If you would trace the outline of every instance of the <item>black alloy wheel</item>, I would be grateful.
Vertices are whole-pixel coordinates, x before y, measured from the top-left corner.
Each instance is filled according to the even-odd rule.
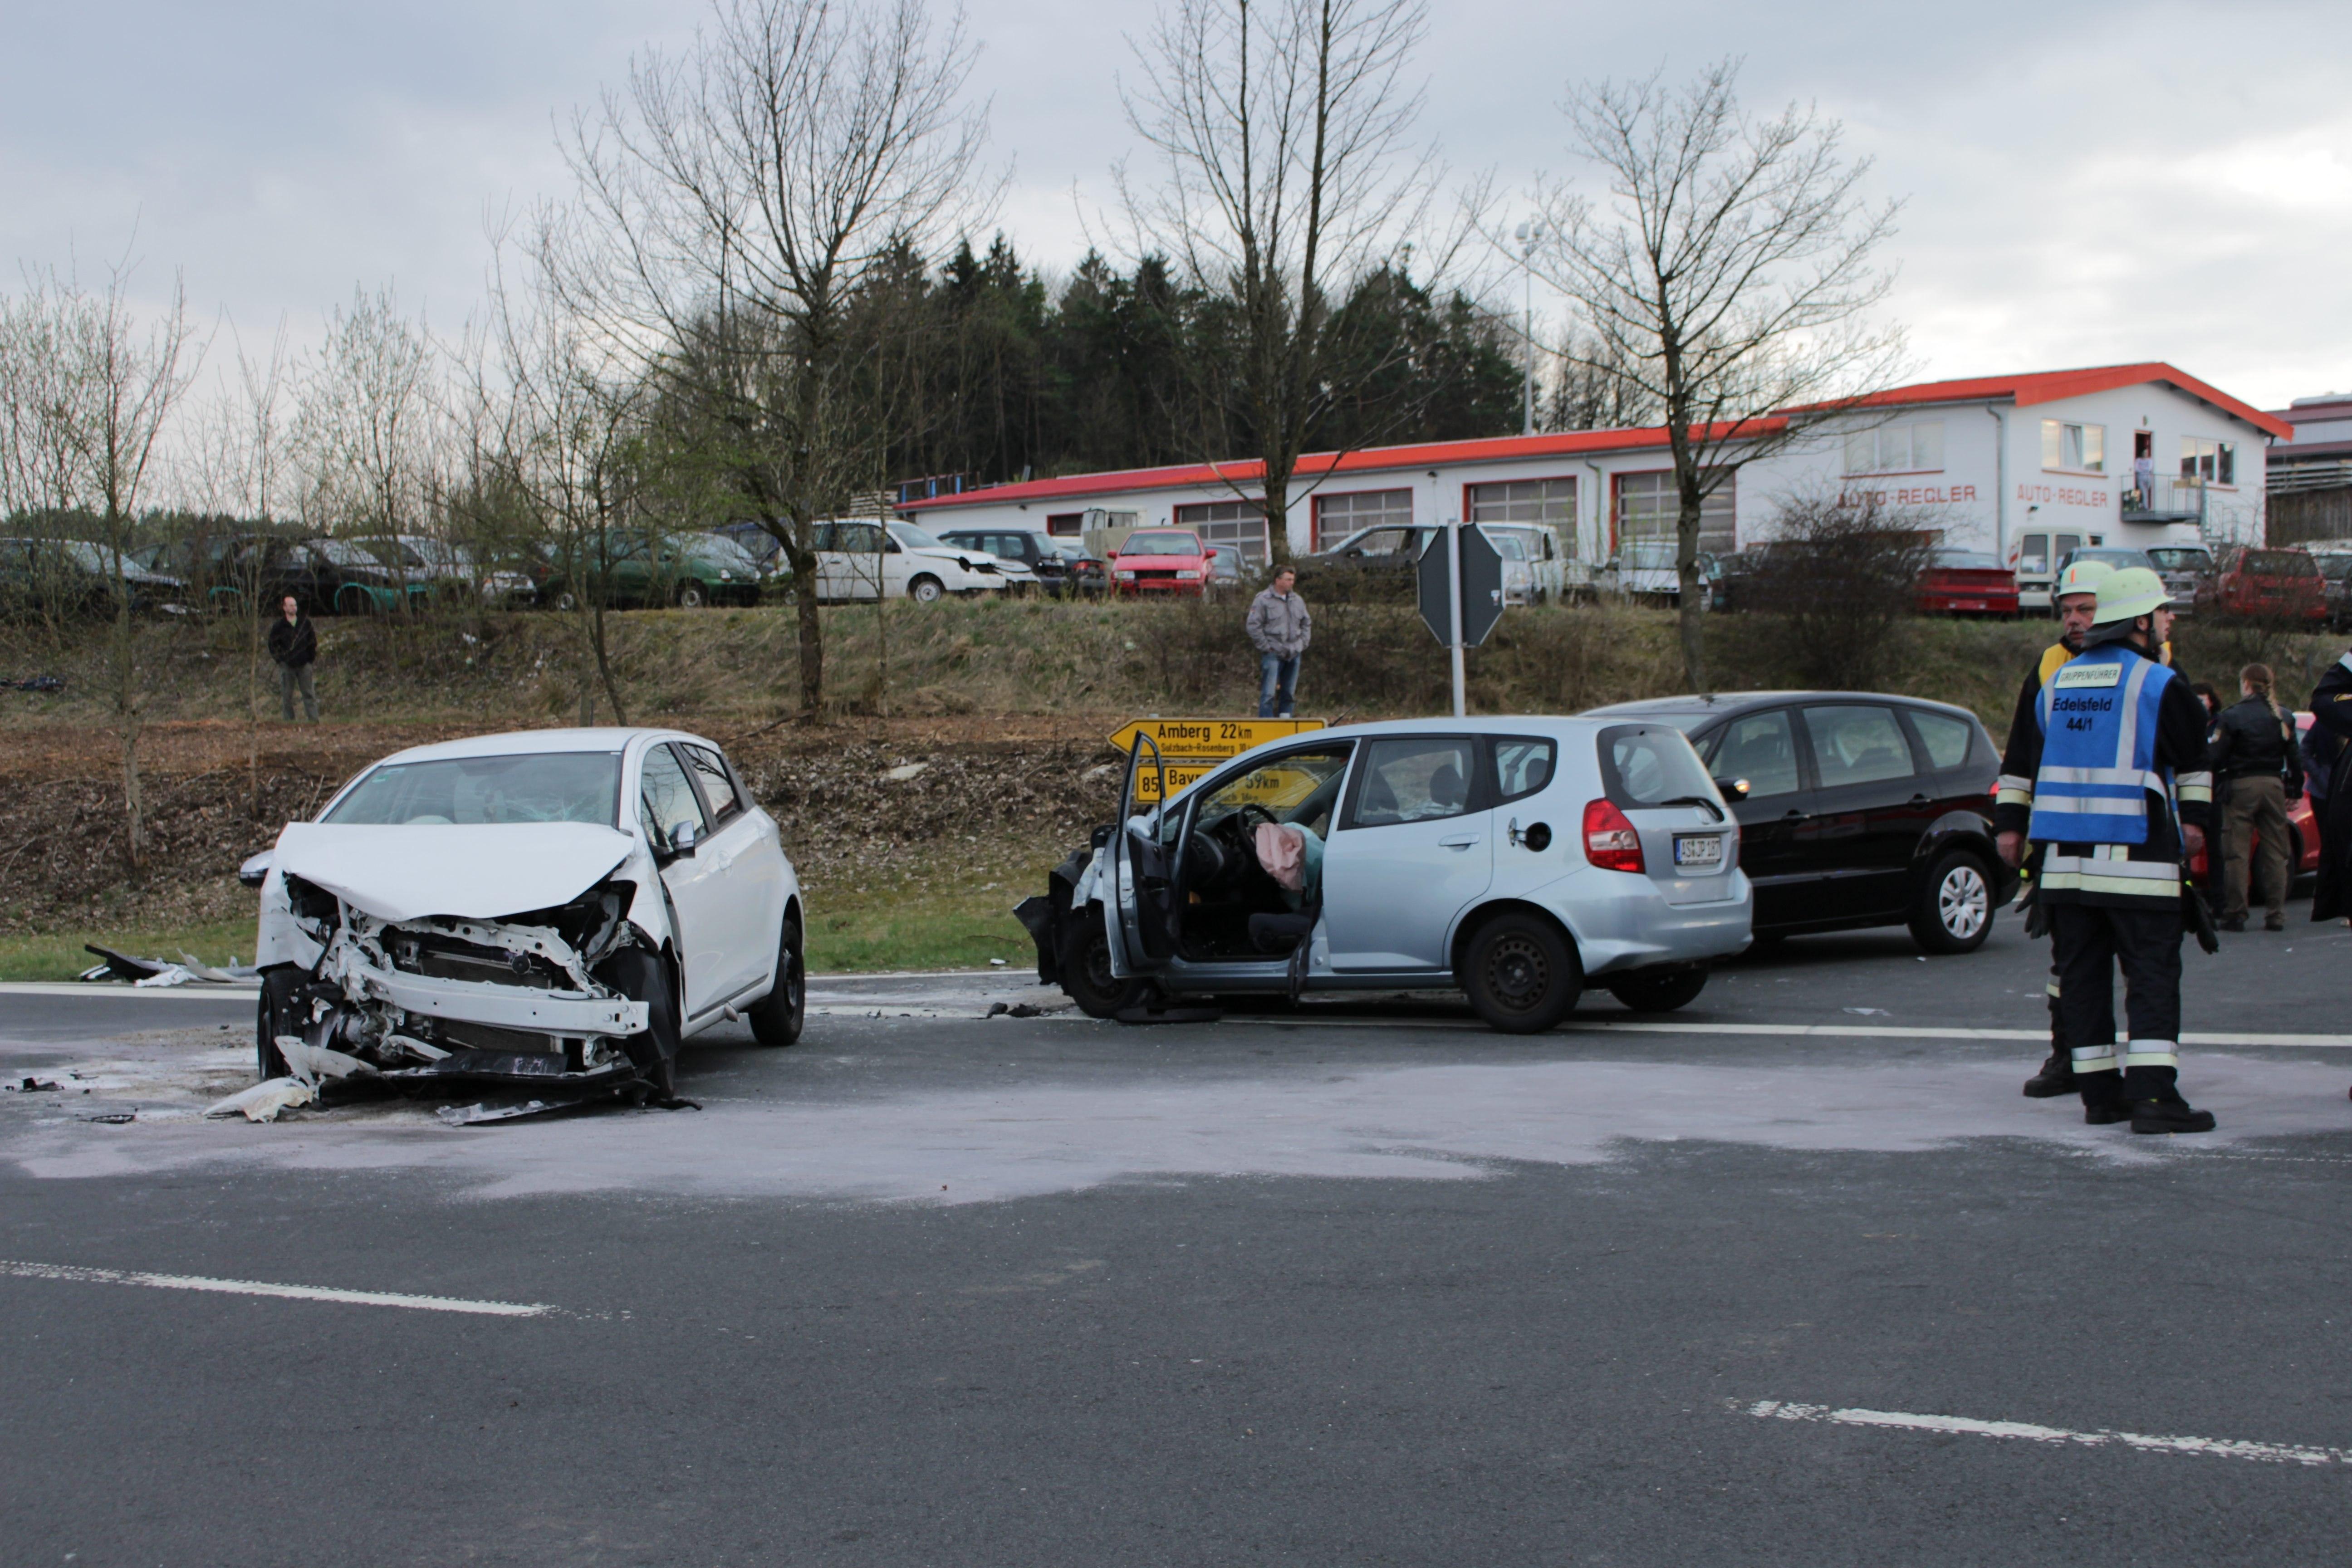
[[[1478,929],[1466,946],[1459,980],[1476,1011],[1491,1027],[1505,1033],[1538,1033],[1552,1028],[1573,1010],[1583,988],[1582,973],[1570,942],[1554,923],[1530,912],[1507,911],[1491,919]]]
[[[1604,982],[1608,990],[1626,1007],[1636,1012],[1665,1012],[1676,1010],[1695,1000],[1705,990],[1709,972],[1697,966],[1684,966],[1635,973]]]
[[[784,1048],[796,1043],[802,1035],[805,1017],[806,985],[801,922],[788,916],[781,924],[775,983],[768,995],[746,1010],[754,1038],[761,1046]]]
[[[1148,981],[1134,976],[1122,980],[1111,973],[1108,942],[1104,927],[1105,910],[1100,903],[1090,903],[1066,922],[1057,957],[1060,986],[1087,1016],[1106,1020],[1141,1004],[1150,988]]]
[[[1927,953],[1956,955],[1975,952],[1988,940],[1995,910],[1993,881],[1986,862],[1979,855],[1966,849],[1952,849],[1937,858],[1917,886],[1908,923],[1916,942]]]

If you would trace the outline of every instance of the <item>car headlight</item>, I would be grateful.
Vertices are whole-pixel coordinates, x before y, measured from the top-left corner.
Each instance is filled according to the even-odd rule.
[[[1197,580],[1202,574],[1196,571],[1181,569],[1175,572],[1174,576],[1180,580]]]
[[[718,575],[721,581],[731,580],[731,572],[728,569],[720,569]]]
[[[1115,574],[1119,580],[1133,580],[1137,574],[1133,570],[1121,569]]]

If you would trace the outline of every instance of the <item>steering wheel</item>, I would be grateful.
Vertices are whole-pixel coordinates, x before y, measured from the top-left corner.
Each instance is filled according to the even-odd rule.
[[[1244,839],[1254,840],[1255,825],[1278,826],[1278,820],[1269,809],[1255,802],[1241,804],[1234,815],[1242,821]],[[1250,820],[1253,814],[1262,821],[1254,825]]]

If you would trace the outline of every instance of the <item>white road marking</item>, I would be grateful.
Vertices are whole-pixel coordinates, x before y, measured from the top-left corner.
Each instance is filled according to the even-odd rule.
[[[2047,1042],[2049,1030],[1861,1025],[1787,1025],[1717,1023],[1622,1022],[1597,1019],[1560,1026],[1566,1030],[1626,1033],[1940,1039],[1976,1039]],[[2276,1034],[2185,1033],[2179,1037],[2183,1045],[2219,1047],[2285,1047],[2352,1049],[2352,1034]]]
[[[0,1260],[0,1276],[67,1281],[133,1285],[158,1288],[505,1317],[537,1317],[553,1314],[559,1310],[551,1305],[478,1300],[452,1298],[310,1287],[6,1260]]]
[[[30,982],[0,982],[0,995],[68,995],[113,998],[189,997],[216,1001],[250,1001],[258,994],[258,981],[241,981],[226,984],[193,981],[181,986],[141,988],[127,983]]]
[[[2352,1465],[2352,1450],[2193,1436],[2155,1436],[2109,1429],[2077,1431],[2025,1423],[1808,1405],[1768,1400],[1740,1407],[1752,1415],[1783,1420],[1938,1433],[1948,1433],[2088,1447],[2121,1447],[2141,1451],[2189,1454],[2315,1467]]]

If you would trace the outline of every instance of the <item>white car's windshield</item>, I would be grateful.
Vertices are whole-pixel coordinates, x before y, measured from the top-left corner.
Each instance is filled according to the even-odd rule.
[[[916,526],[901,522],[892,522],[887,525],[890,533],[901,544],[908,548],[935,549],[948,549],[940,540]]]
[[[618,752],[558,752],[446,759],[381,766],[348,792],[320,820],[340,825],[433,825],[575,822],[615,825],[622,763]]]

